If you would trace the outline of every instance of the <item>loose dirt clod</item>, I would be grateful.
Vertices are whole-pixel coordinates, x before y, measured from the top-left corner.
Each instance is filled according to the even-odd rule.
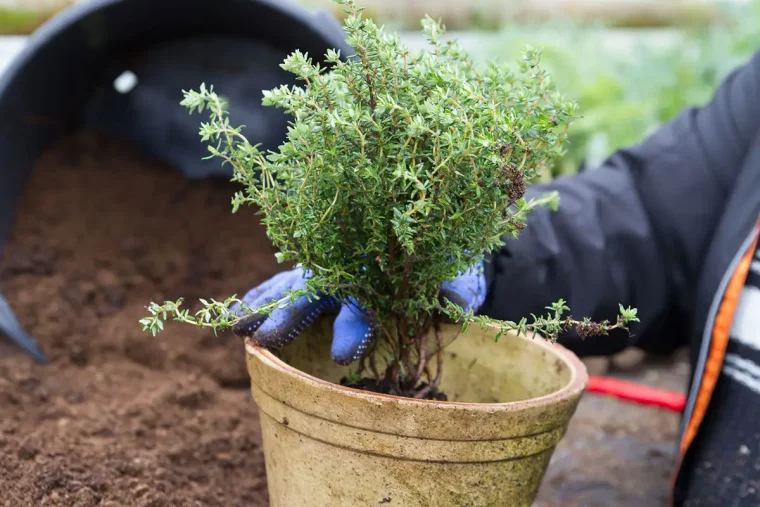
[[[63,140],[38,162],[19,206],[15,227],[0,264],[0,283],[25,327],[37,337],[53,364],[38,367],[0,338],[0,504],[5,506],[138,505],[268,506],[257,415],[249,394],[242,345],[238,338],[182,326],[171,326],[157,339],[141,331],[138,324],[148,302],[187,296],[188,303],[198,296],[241,294],[278,271],[271,247],[251,208],[232,215],[229,201],[236,187],[225,181],[188,182],[176,171],[142,157],[123,144],[82,134]]]

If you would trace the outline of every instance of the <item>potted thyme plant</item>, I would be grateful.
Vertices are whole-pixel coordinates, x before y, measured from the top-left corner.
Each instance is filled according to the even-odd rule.
[[[422,23],[431,49],[412,55],[399,39],[364,17],[352,0],[335,0],[346,8],[345,30],[355,54],[347,58],[328,50],[324,68],[297,50],[281,64],[304,84],[264,91],[263,104],[284,109],[293,118],[286,141],[276,152],[264,153],[246,139],[243,128],[230,125],[224,100],[209,86],[185,93],[183,104],[192,111],[207,111],[211,119],[199,129],[212,154],[231,166],[243,190],[233,198],[233,211],[244,205],[257,205],[279,260],[296,262],[309,276],[285,297],[251,309],[235,296],[222,301],[203,300],[197,313],[182,306],[182,300],[151,304],[141,326],[156,335],[167,318],[217,330],[233,327],[250,315],[266,315],[301,298],[329,298],[361,308],[378,330],[353,370],[330,361],[330,319],[319,319],[303,332],[306,336],[279,350],[266,350],[249,337],[246,346],[253,396],[260,407],[271,505],[531,505],[554,447],[563,434],[585,386],[586,371],[576,357],[554,342],[561,331],[573,328],[582,335],[603,334],[636,320],[636,309],[623,308],[615,323],[567,318],[564,300],[552,304],[547,314],[513,322],[493,320],[439,297],[440,284],[483,263],[484,254],[501,246],[503,238],[520,234],[529,211],[540,205],[557,205],[556,194],[529,200],[524,197],[527,184],[560,155],[577,107],[555,91],[536,50],[528,49],[516,70],[495,63],[479,70],[454,41],[442,42],[443,26],[428,17]],[[370,378],[373,392],[362,390]]]

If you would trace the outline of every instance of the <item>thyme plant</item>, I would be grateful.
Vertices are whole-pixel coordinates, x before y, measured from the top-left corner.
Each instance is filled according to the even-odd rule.
[[[263,104],[285,110],[292,118],[285,141],[276,152],[265,153],[246,139],[243,128],[229,124],[226,101],[210,87],[184,93],[182,104],[192,111],[207,112],[210,119],[200,129],[202,140],[209,143],[210,155],[233,167],[234,180],[244,188],[233,197],[233,212],[243,205],[256,205],[281,261],[298,262],[310,275],[303,290],[291,291],[285,299],[243,312],[265,314],[304,295],[328,295],[345,304],[358,304],[366,311],[378,331],[375,342],[391,355],[384,377],[396,385],[395,394],[421,385],[430,349],[442,360],[441,348],[427,343],[439,339],[438,323],[443,319],[494,326],[498,335],[513,330],[519,333],[537,332],[552,340],[571,326],[584,335],[606,333],[636,319],[636,310],[622,308],[617,321],[596,323],[564,317],[568,309],[562,300],[549,307],[549,314],[515,322],[496,321],[467,311],[438,297],[441,283],[481,263],[485,252],[496,250],[507,236],[516,237],[524,227],[527,214],[538,205],[557,205],[557,195],[528,200],[524,197],[526,186],[544,167],[563,155],[563,144],[577,108],[561,96],[539,64],[540,51],[529,48],[516,69],[493,63],[478,69],[455,41],[442,42],[443,26],[427,16],[421,23],[431,46],[428,51],[413,55],[398,38],[364,17],[352,0],[335,0],[346,8],[345,31],[355,54],[344,60],[337,51],[328,50],[324,67],[297,50],[280,65],[302,82],[298,87],[283,86],[263,92]],[[241,318],[230,306],[243,303],[233,296],[225,301],[201,301],[203,307],[196,313],[182,307],[182,300],[149,305],[150,316],[141,320],[144,329],[156,334],[168,318],[218,330],[234,326]],[[439,376],[428,380],[427,391],[436,390]]]

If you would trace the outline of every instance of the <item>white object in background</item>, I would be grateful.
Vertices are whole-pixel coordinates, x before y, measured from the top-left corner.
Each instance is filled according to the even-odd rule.
[[[592,135],[587,144],[586,149],[586,158],[585,162],[587,168],[591,169],[599,167],[606,159],[609,153],[609,142],[608,135],[603,132],[597,132]]]
[[[27,38],[26,36],[0,36],[0,74],[2,74],[17,54],[21,52],[26,42]]]

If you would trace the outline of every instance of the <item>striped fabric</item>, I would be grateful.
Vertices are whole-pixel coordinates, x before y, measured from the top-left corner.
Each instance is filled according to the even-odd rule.
[[[735,311],[722,368],[709,407],[693,448],[695,458],[685,506],[741,507],[760,506],[760,247],[755,253]]]

